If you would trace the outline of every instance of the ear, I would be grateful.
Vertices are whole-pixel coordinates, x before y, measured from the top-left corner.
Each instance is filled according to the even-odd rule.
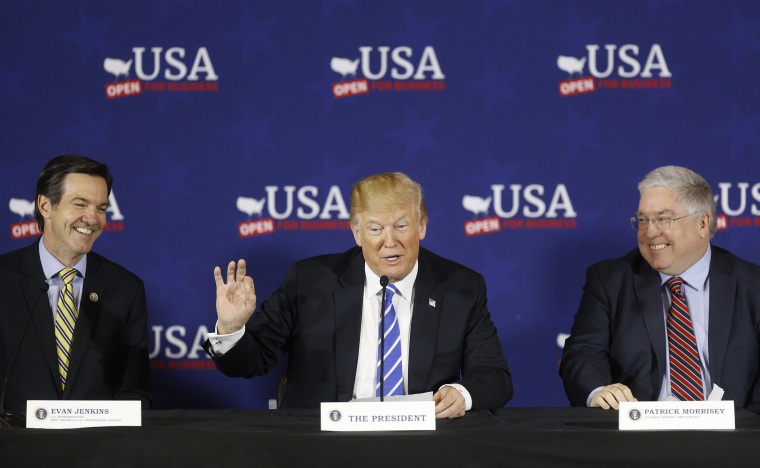
[[[359,227],[358,224],[351,224],[351,229],[357,246],[362,247],[361,239],[359,231]]]
[[[424,223],[420,223],[419,234],[419,240],[423,240],[425,238],[426,232],[427,223],[426,222]]]
[[[43,195],[38,195],[37,200],[36,200],[38,208],[42,215],[44,219],[50,219],[51,213],[53,208],[51,200],[47,196]]]
[[[710,226],[711,216],[708,214],[704,214],[700,217],[699,224],[699,228],[700,238],[709,237],[710,233]]]

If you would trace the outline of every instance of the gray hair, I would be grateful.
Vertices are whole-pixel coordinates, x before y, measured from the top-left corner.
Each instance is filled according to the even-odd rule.
[[[715,197],[709,184],[703,177],[688,168],[676,166],[665,166],[652,170],[638,185],[638,189],[641,195],[647,189],[658,187],[666,188],[674,194],[678,203],[690,213],[697,213],[708,214],[710,218],[709,228],[711,237],[715,234],[717,221],[716,216],[716,206]]]

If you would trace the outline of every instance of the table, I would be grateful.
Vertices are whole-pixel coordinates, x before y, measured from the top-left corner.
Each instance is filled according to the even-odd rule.
[[[125,427],[52,430],[13,428],[0,430],[0,466],[50,466],[57,457],[59,466],[104,467],[110,468],[154,466],[168,467],[369,466],[405,467],[492,466],[603,466],[719,466],[760,466],[760,416],[743,409],[736,409],[736,431],[617,431],[617,412],[586,408],[505,408],[500,410],[472,412],[457,420],[437,420],[437,431],[375,432],[338,433],[321,431],[318,410],[157,410],[143,412],[143,427]],[[382,450],[387,446],[395,447],[396,456]]]

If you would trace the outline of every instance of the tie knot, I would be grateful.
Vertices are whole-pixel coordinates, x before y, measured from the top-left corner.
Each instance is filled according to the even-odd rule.
[[[64,268],[57,274],[62,280],[65,285],[72,284],[73,280],[77,273],[77,270],[73,268]]]
[[[388,284],[388,285],[386,289],[386,300],[390,300],[393,296],[395,294],[399,292],[396,286],[392,284]]]
[[[683,282],[682,278],[678,277],[671,277],[667,282],[667,284],[672,294],[676,294],[681,295],[682,286]]]

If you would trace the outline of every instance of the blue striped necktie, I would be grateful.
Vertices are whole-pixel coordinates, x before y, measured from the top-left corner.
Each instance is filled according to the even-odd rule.
[[[65,386],[69,368],[71,350],[74,337],[74,331],[78,313],[76,307],[72,282],[77,274],[77,270],[72,268],[65,268],[58,273],[63,282],[59,295],[57,303],[57,309],[55,323],[55,333],[61,388],[63,390]]]
[[[385,334],[384,341],[385,348],[383,350],[379,334],[378,337],[378,360],[377,365],[376,396],[380,397],[381,363],[385,373],[383,386],[384,392],[383,396],[400,395],[404,394],[402,361],[401,356],[401,341],[398,321],[395,309],[392,301],[394,294],[399,292],[393,284],[389,284],[386,290],[386,297],[384,307],[385,321],[385,330],[382,329],[382,320],[378,331]]]
[[[673,277],[666,282],[671,292],[671,305],[668,312],[667,327],[671,388],[672,394],[682,401],[704,400],[700,358],[689,310],[682,290],[684,281],[679,277]]]

